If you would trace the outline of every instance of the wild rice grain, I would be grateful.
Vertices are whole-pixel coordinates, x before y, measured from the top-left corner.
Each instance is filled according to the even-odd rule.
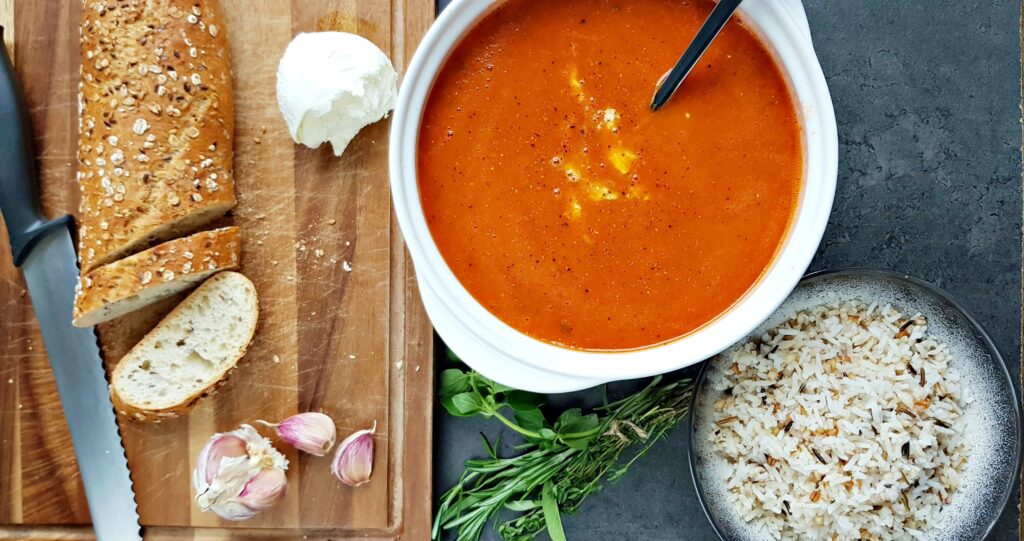
[[[891,306],[871,306],[855,301],[812,308],[759,337],[759,344],[778,344],[769,350],[750,342],[737,346],[716,359],[707,379],[711,389],[728,397],[709,417],[719,429],[705,433],[715,453],[724,459],[722,475],[729,489],[726,494],[740,517],[761,531],[758,538],[825,540],[887,539],[917,539],[940,521],[940,514],[957,490],[971,451],[964,439],[964,419],[959,376],[949,370],[950,358],[947,346],[927,337],[927,321],[918,315],[907,319]],[[761,401],[770,391],[771,403]]]

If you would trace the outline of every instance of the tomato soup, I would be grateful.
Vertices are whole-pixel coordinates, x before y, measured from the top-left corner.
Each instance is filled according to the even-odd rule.
[[[566,347],[591,350],[617,350],[649,346],[686,335],[722,314],[758,281],[780,249],[796,211],[803,172],[801,133],[795,106],[783,75],[766,48],[739,19],[732,19],[673,98],[656,114],[649,107],[658,80],[673,66],[715,4],[709,0],[507,0],[474,27],[452,53],[433,86],[420,127],[417,164],[421,201],[431,234],[449,268],[475,299],[501,320],[529,336]]]

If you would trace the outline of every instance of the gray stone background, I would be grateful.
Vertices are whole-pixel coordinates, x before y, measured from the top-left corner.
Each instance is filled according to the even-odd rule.
[[[978,317],[1006,358],[1014,381],[1019,380],[1021,341],[1021,97],[1020,2],[1013,0],[804,0],[816,48],[833,97],[839,127],[840,159],[838,191],[828,230],[810,270],[852,266],[884,267],[912,274],[945,289]],[[563,518],[570,541],[663,541],[715,539],[697,501],[686,461],[686,430],[677,430],[631,470],[620,482],[591,497],[578,515]],[[478,432],[494,437],[500,433],[492,423],[450,418],[439,407],[435,414],[435,490],[438,495],[460,476],[462,460],[482,454]],[[1018,494],[1008,507],[990,539],[1019,539]],[[550,401],[553,409],[596,402],[596,392],[557,396]],[[612,392],[626,392],[637,384],[613,384]],[[490,530],[486,539],[499,539]],[[449,0],[438,0],[441,9]]]

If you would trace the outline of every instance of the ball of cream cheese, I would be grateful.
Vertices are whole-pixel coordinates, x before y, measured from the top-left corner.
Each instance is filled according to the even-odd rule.
[[[298,34],[288,46],[279,64],[276,89],[278,104],[294,141],[314,148],[327,141],[331,142],[335,156],[341,156],[349,143],[363,127],[380,120],[394,107],[397,95],[397,74],[389,58],[374,44],[361,36],[340,32],[315,32]]]

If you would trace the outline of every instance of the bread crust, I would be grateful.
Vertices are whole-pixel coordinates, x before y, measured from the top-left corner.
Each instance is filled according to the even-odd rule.
[[[164,240],[190,233],[224,214],[235,205],[232,144],[234,125],[231,66],[225,29],[217,0],[85,0],[81,27],[80,140],[78,152],[78,179],[81,190],[79,221],[79,258],[83,273]]]
[[[258,322],[258,299],[255,288],[251,281],[242,274],[230,271],[215,274],[174,309],[118,362],[111,375],[109,389],[115,410],[124,417],[135,421],[158,422],[163,419],[174,418],[189,411],[203,398],[217,392],[226,382],[231,374],[245,355],[252,342]],[[189,308],[191,298],[220,281],[228,278],[240,277],[244,279],[251,291],[254,299],[252,316],[255,322],[233,362],[211,384],[192,393],[184,400],[167,408],[149,409],[136,406],[125,400],[118,393],[115,385],[121,373],[132,359],[133,353],[139,350],[152,348],[158,334],[164,326]]]
[[[95,269],[81,276],[77,285],[73,319],[73,325],[82,327],[93,325],[116,318],[103,312],[110,307],[157,288],[188,280],[198,274],[211,274],[218,271],[238,269],[240,261],[242,241],[239,228],[232,226],[194,234],[190,236],[168,241],[157,246]],[[181,282],[173,291],[151,299],[136,310],[190,286]]]
[[[110,387],[110,393],[113,405],[117,413],[130,421],[158,423],[166,419],[172,419],[186,414],[202,399],[215,394],[225,385],[237,366],[237,364],[226,372],[218,381],[206,388],[190,396],[189,400],[173,407],[159,410],[149,410],[136,407],[122,400],[112,385]]]

